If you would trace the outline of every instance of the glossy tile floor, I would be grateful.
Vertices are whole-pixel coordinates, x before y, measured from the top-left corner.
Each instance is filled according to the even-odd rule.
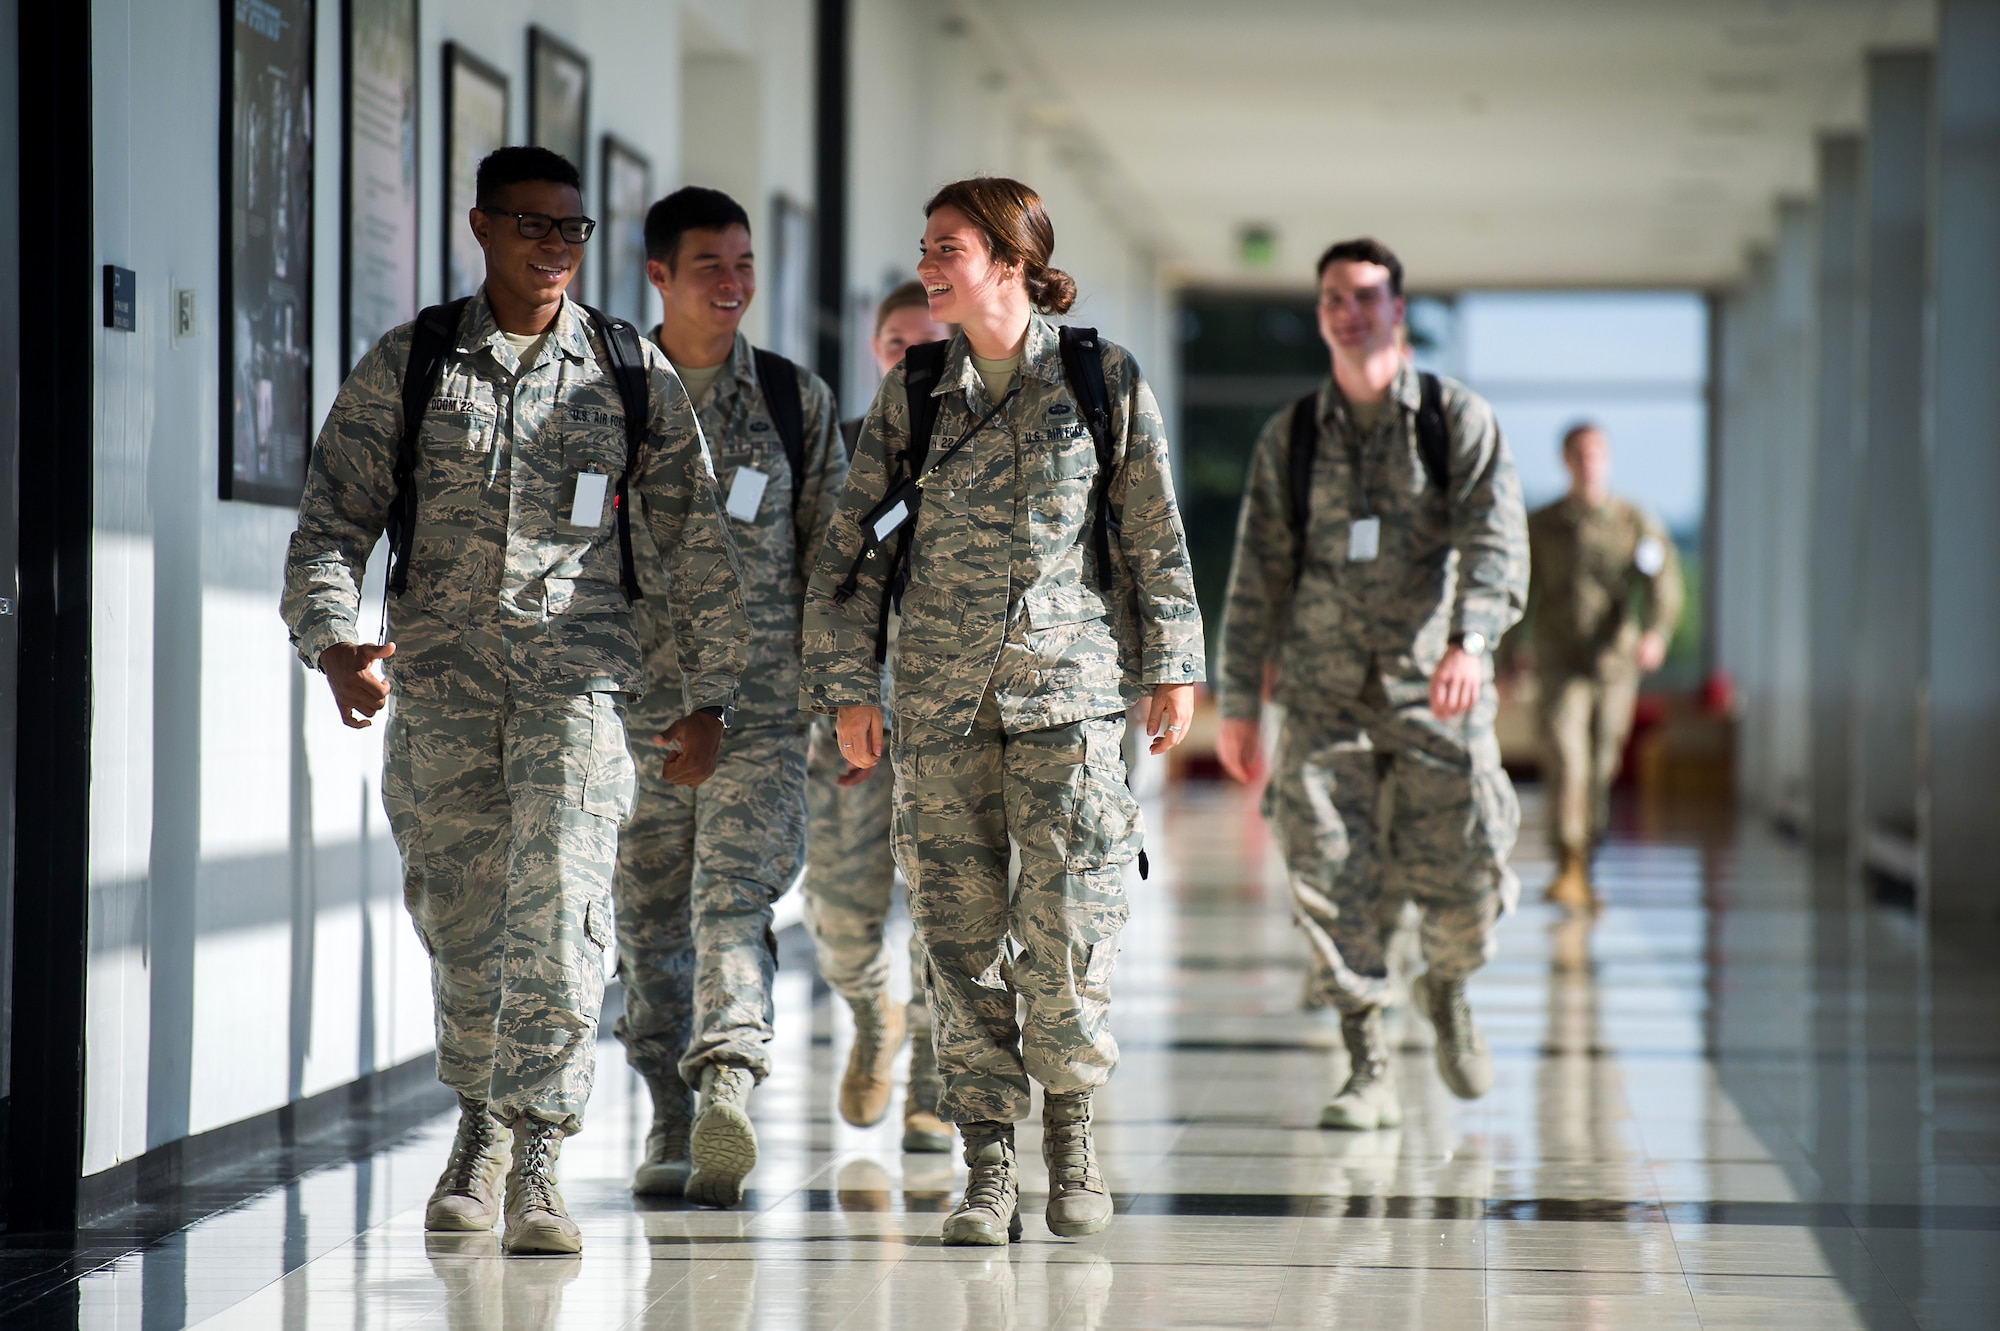
[[[1114,998],[1125,1063],[1102,1098],[1098,1141],[1121,1215],[1106,1233],[1080,1242],[1052,1238],[1030,1197],[1025,1241],[1004,1252],[941,1249],[935,1235],[963,1171],[941,1157],[899,1156],[895,1126],[854,1131],[831,1111],[848,1028],[792,935],[780,984],[776,1074],[755,1097],[764,1154],[747,1206],[729,1214],[636,1203],[623,1188],[645,1130],[643,1092],[607,1043],[590,1125],[563,1157],[563,1188],[587,1238],[581,1259],[501,1259],[493,1240],[427,1241],[420,1215],[452,1126],[439,1119],[391,1149],[321,1170],[134,1253],[106,1259],[66,1289],[0,1317],[8,1326],[317,1328],[920,1327],[1743,1326],[2000,1327],[2000,993],[1989,934],[1951,929],[1929,942],[1913,918],[1761,831],[1719,815],[1675,820],[1630,809],[1601,866],[1609,907],[1593,927],[1530,903],[1503,923],[1500,957],[1477,977],[1473,1003],[1496,1052],[1497,1085],[1482,1103],[1450,1099],[1421,1048],[1405,1047],[1397,1064],[1409,1120],[1400,1131],[1343,1135],[1314,1128],[1318,1108],[1344,1074],[1333,1020],[1297,1009],[1303,969],[1261,823],[1241,791],[1195,785],[1152,808],[1155,874],[1136,891]],[[1531,903],[1548,877],[1533,791],[1519,865]],[[1021,1158],[1038,1163],[1037,1133],[1027,1130]]]

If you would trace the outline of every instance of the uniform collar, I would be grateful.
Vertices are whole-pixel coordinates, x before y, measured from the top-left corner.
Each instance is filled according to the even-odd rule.
[[[724,383],[733,383],[738,392],[756,392],[760,387],[755,370],[755,349],[740,331],[735,335],[730,353],[718,371],[705,402],[714,403],[725,393]],[[648,339],[664,356],[665,352],[660,340],[661,324],[656,323],[647,334]]]
[[[1060,383],[1064,376],[1060,347],[1060,329],[1039,312],[1032,310],[1021,354],[1020,373],[1024,382],[1032,380],[1051,385]],[[969,343],[962,329],[953,335],[947,353],[945,363],[933,396],[972,389],[977,385],[983,392],[983,384],[972,361]]]
[[[508,344],[493,317],[483,284],[470,303],[461,325],[460,353],[469,355],[484,347],[497,356],[500,348]],[[574,361],[581,362],[591,359],[592,355],[585,329],[586,317],[576,303],[565,295],[544,351],[552,349]]]
[[[1409,360],[1404,360],[1389,388],[1385,401],[1394,402],[1414,414],[1421,408],[1422,394],[1420,376]],[[1352,415],[1334,377],[1330,374],[1324,382],[1321,393],[1320,413],[1321,421],[1330,425],[1335,419],[1337,411],[1351,421]]]

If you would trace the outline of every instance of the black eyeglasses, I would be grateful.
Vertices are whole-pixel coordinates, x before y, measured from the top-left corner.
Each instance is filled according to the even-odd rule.
[[[524,238],[533,240],[546,237],[552,229],[559,229],[564,240],[575,245],[589,241],[597,224],[594,219],[579,216],[558,219],[546,214],[511,212],[483,207],[479,210],[491,216],[506,216],[516,219],[518,232]]]

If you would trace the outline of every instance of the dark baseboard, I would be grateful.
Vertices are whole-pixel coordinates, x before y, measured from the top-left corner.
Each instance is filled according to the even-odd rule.
[[[201,1183],[205,1210],[225,1209],[218,1203],[240,1192],[238,1202],[328,1164],[364,1155],[453,1107],[454,1094],[437,1080],[435,1055],[427,1054],[256,1116],[169,1143],[80,1181],[79,1226],[93,1229],[117,1224],[132,1213],[163,1207],[174,1215],[157,1217],[164,1224],[201,1218],[182,1214],[187,1185]],[[155,1228],[136,1213],[130,1217],[141,1229]]]

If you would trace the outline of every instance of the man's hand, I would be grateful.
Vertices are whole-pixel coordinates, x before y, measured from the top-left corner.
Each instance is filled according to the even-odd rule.
[[[327,679],[343,724],[356,730],[372,726],[371,718],[381,711],[387,700],[389,688],[375,663],[394,655],[395,644],[334,644],[321,653],[318,664]]]
[[[1224,719],[1221,723],[1217,746],[1217,756],[1225,771],[1234,779],[1247,785],[1254,785],[1263,779],[1265,767],[1259,723],[1253,720],[1237,719]]]
[[[848,764],[842,774],[836,778],[836,786],[843,788],[849,788],[867,781],[875,770],[873,766],[863,767]]]
[[[866,704],[840,707],[837,713],[837,738],[841,758],[852,767],[867,771],[879,764],[883,751],[882,713],[879,705]],[[854,784],[843,777],[840,784]],[[866,779],[865,775],[855,780]]]
[[[1664,662],[1668,649],[1668,643],[1664,635],[1657,631],[1646,631],[1639,639],[1636,650],[1636,660],[1641,673],[1648,674],[1658,670]]]
[[[1149,752],[1156,755],[1169,751],[1184,739],[1191,724],[1194,688],[1192,684],[1163,683],[1157,686],[1152,697],[1146,700],[1145,733],[1152,737]]]
[[[1430,682],[1429,703],[1434,715],[1442,720],[1453,719],[1471,710],[1478,698],[1483,681],[1481,660],[1458,647],[1448,648]]]
[[[706,712],[694,712],[680,718],[657,736],[655,743],[668,751],[663,766],[663,778],[671,784],[686,787],[697,787],[713,774],[724,730],[723,721]]]

